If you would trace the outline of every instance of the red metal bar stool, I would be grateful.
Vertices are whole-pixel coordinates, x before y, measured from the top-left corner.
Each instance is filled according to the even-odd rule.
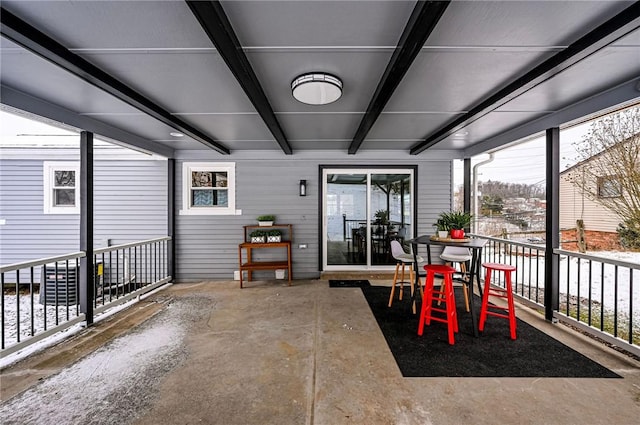
[[[485,281],[485,286],[480,315],[479,330],[483,331],[487,316],[488,315],[505,318],[509,320],[510,332],[511,339],[516,340],[516,321],[511,280],[511,274],[516,268],[515,266],[497,263],[486,263],[482,265],[486,270]],[[506,288],[491,288],[491,277],[492,271],[500,272],[504,272]],[[489,295],[501,298],[507,299],[507,309],[489,303]],[[488,310],[491,309],[498,311]]]
[[[422,335],[425,324],[429,325],[432,320],[448,324],[448,343],[454,345],[454,333],[458,331],[458,325],[455,299],[453,289],[453,275],[456,269],[450,266],[429,264],[424,266],[426,273],[426,279],[425,296],[422,303],[418,331],[418,335]],[[442,274],[444,284],[440,286],[440,290],[436,290],[434,283],[435,274]],[[444,309],[433,305],[434,301],[445,304]],[[439,316],[434,316],[433,312],[443,313],[445,317]]]

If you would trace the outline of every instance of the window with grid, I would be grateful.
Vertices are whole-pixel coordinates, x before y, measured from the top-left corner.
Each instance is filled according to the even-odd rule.
[[[184,162],[183,167],[183,208],[180,213],[188,215],[214,215],[235,214],[235,163],[198,163]]]
[[[43,168],[44,208],[44,214],[79,214],[79,163],[75,162],[44,162]]]

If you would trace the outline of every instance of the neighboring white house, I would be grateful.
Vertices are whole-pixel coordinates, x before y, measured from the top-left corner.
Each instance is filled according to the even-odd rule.
[[[598,156],[594,156],[571,167],[560,173],[559,194],[560,230],[576,228],[576,221],[580,219],[584,221],[585,231],[616,232],[617,225],[623,220],[618,214],[611,210],[606,208],[600,203],[584,196],[581,191],[571,180],[571,175],[575,175],[582,167]],[[611,176],[597,177],[597,181],[593,183],[599,197],[621,196]]]

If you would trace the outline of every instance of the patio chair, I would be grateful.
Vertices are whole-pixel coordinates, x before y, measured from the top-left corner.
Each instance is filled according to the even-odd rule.
[[[388,306],[391,307],[393,301],[395,289],[397,285],[400,285],[399,300],[402,300],[403,294],[404,284],[408,283],[410,284],[412,298],[415,290],[414,281],[414,257],[413,253],[406,253],[399,241],[395,240],[390,241],[392,255],[396,261],[396,267]],[[405,265],[409,265],[409,272],[410,282],[405,281]],[[412,305],[412,310],[415,315],[416,309],[415,298]],[[422,286],[418,277],[418,285],[422,295],[423,293]],[[423,257],[417,256],[418,263],[423,262]],[[398,280],[399,267],[402,267],[400,280]]]
[[[466,280],[469,284],[471,284],[469,276],[466,269],[466,263],[472,259],[472,254],[468,248],[460,247],[446,246],[440,256],[441,259],[452,265],[456,263],[460,263],[460,270],[463,281]],[[469,286],[463,282],[463,292],[465,303],[466,311],[470,312],[469,303]],[[441,286],[441,291],[443,290],[444,280]]]

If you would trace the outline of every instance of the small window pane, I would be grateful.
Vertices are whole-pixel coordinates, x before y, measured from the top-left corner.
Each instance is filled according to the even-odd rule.
[[[192,206],[197,207],[210,207],[215,205],[215,194],[213,190],[192,190]]]
[[[228,177],[226,172],[216,172],[215,174],[216,182],[215,186],[217,187],[221,187],[226,188],[228,185]]]
[[[599,197],[607,198],[610,197],[617,197],[621,196],[621,190],[620,185],[618,181],[615,177],[602,177],[598,179],[598,193]]]
[[[75,206],[75,189],[54,189],[54,206]]]
[[[217,206],[226,207],[228,206],[228,191],[226,190],[218,190],[217,193]]]
[[[54,187],[75,187],[75,171],[71,171],[55,170],[55,180]]]
[[[213,183],[214,173],[212,172],[192,172],[192,187],[213,187]]]

